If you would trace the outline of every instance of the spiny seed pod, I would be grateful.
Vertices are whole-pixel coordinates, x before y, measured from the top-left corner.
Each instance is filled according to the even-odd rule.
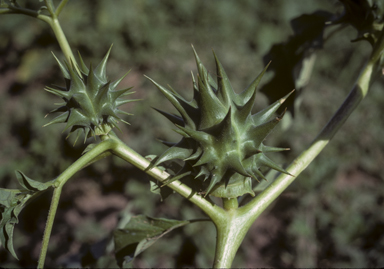
[[[53,110],[47,114],[58,112],[63,112],[44,126],[46,126],[57,123],[67,123],[64,130],[71,128],[70,132],[68,136],[77,130],[76,142],[83,130],[85,137],[85,141],[91,134],[92,136],[107,134],[112,128],[117,127],[119,121],[129,124],[118,116],[118,114],[129,115],[133,115],[119,109],[119,106],[136,100],[124,99],[120,98],[134,92],[128,92],[131,88],[119,90],[114,90],[129,72],[119,79],[113,82],[109,81],[106,74],[106,65],[112,46],[111,46],[104,58],[94,70],[91,63],[89,70],[84,63],[79,52],[80,64],[76,69],[73,62],[69,63],[65,62],[65,65],[54,56],[60,67],[65,79],[66,85],[65,87],[56,86],[44,88],[48,91],[62,98],[64,102],[59,104],[59,108]]]
[[[169,148],[155,161],[154,166],[172,159],[182,159],[186,164],[177,175],[190,174],[186,171],[193,169],[191,175],[204,182],[206,186],[205,193],[216,196],[231,198],[240,196],[246,193],[253,195],[251,179],[266,179],[258,168],[265,167],[289,174],[264,154],[288,149],[265,146],[262,142],[282,118],[283,114],[270,120],[272,116],[289,95],[282,98],[263,110],[253,115],[251,113],[256,94],[256,88],[264,74],[266,69],[240,94],[235,93],[221,64],[215,55],[217,74],[217,84],[204,67],[194,49],[193,49],[198,70],[197,83],[192,75],[194,94],[193,100],[189,102],[172,89],[167,89],[150,79],[179,112],[181,116],[157,110],[177,126],[176,132],[183,136],[180,142],[175,144],[164,142]]]

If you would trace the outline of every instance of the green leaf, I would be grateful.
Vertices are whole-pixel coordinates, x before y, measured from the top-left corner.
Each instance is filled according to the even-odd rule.
[[[0,188],[0,205],[2,205],[5,207],[10,207],[15,199],[16,195],[20,193],[20,190],[14,189],[6,189]]]
[[[3,209],[1,210],[0,233],[0,241],[6,250],[8,250],[17,260],[18,258],[14,250],[13,243],[13,235],[14,227],[18,222],[18,216],[22,210],[27,204],[29,202],[40,195],[42,193],[50,186],[52,185],[54,181],[51,181],[44,183],[39,182],[29,178],[20,171],[16,171],[16,176],[18,181],[22,187],[22,189],[6,189],[0,188],[0,205]]]
[[[183,221],[160,218],[153,218],[142,215],[138,215],[131,218],[128,224],[122,229],[114,230],[114,237],[116,258],[120,267],[127,268],[123,266],[130,266],[134,258],[152,245],[159,239],[171,231],[177,228],[185,225],[191,223],[191,221]]]
[[[37,192],[33,195],[23,190],[9,190],[1,189],[1,194],[8,193],[8,198],[12,198],[12,200],[7,199],[7,202],[10,206],[5,208],[1,215],[2,215],[0,223],[0,241],[3,246],[7,250],[17,259],[18,259],[13,247],[13,235],[14,227],[18,222],[18,216],[23,208],[32,197],[36,197],[41,192]],[[5,204],[3,200],[2,202],[3,206]]]
[[[20,171],[15,171],[17,179],[22,187],[27,190],[34,191],[41,191],[47,189],[51,184],[52,186],[53,181],[51,181],[44,183],[36,181],[28,177],[23,173]]]

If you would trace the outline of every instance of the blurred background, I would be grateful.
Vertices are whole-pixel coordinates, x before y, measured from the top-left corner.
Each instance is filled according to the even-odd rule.
[[[121,124],[120,138],[143,156],[160,154],[167,148],[155,138],[174,142],[180,139],[169,122],[150,107],[175,112],[170,104],[143,75],[147,75],[164,86],[168,84],[188,99],[192,96],[191,70],[196,73],[191,43],[209,71],[216,74],[212,49],[221,61],[236,91],[242,91],[264,67],[263,58],[274,44],[285,42],[294,34],[289,22],[300,15],[318,10],[340,13],[344,10],[337,0],[258,1],[202,0],[188,1],[162,0],[98,1],[70,1],[59,18],[74,52],[79,51],[86,63],[98,64],[112,43],[113,47],[108,66],[109,79],[115,80],[131,69],[120,88],[134,86],[135,94],[130,96],[144,101],[126,104],[123,108],[135,115],[126,118],[130,126]],[[280,197],[255,222],[238,252],[232,267],[379,267],[384,265],[384,151],[383,126],[384,100],[383,81],[380,77],[373,85],[368,95],[325,149]],[[14,170],[20,170],[34,180],[47,181],[56,177],[81,155],[87,144],[78,143],[73,148],[74,136],[66,139],[67,133],[62,133],[65,124],[41,127],[55,116],[44,117],[60,99],[42,89],[47,85],[63,85],[64,81],[51,52],[64,59],[51,29],[41,21],[21,15],[1,15],[0,23],[0,188],[18,188]],[[202,218],[204,213],[176,193],[164,201],[149,191],[150,185],[147,175],[116,157],[109,157],[79,172],[65,185],[53,229],[46,267],[65,267],[94,266],[101,255],[99,246],[107,244],[120,219],[139,214],[177,219]],[[350,43],[356,36],[356,31],[349,27],[332,35],[317,53],[310,80],[300,94],[301,103],[295,107],[294,117],[290,117],[267,138],[266,145],[292,148],[289,152],[272,154],[271,158],[286,166],[305,149],[341,104],[353,85],[370,52],[369,42]],[[174,231],[160,240],[135,260],[134,267],[211,267],[213,259],[215,240],[213,223],[195,223]],[[15,229],[14,243],[19,262],[0,247],[0,267],[36,266],[51,195],[47,193],[29,205],[23,212]],[[261,91],[256,98],[255,112],[268,105],[268,97]],[[20,5],[35,8],[40,5],[39,1],[19,1]],[[283,83],[277,86],[287,93],[293,87]],[[265,85],[274,75],[268,71],[261,84]]]

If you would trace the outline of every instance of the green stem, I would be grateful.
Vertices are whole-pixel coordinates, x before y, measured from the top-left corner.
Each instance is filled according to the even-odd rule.
[[[54,18],[49,21],[49,25],[50,25],[53,31],[61,49],[68,63],[74,66],[74,67],[80,75],[81,74],[76,60],[73,54],[69,44],[64,33],[62,29],[59,20],[56,18]]]
[[[40,268],[44,268],[44,265],[48,248],[49,242],[50,237],[58,205],[62,189],[62,186],[55,188],[54,191],[49,211],[46,226],[44,232],[41,251],[40,254],[37,268],[42,269]]]
[[[52,0],[46,0],[44,1],[47,8],[52,17],[52,18],[56,18],[54,17],[55,15],[55,8]]]
[[[237,198],[222,198],[223,204],[223,208],[228,211],[229,210],[233,210],[238,208],[239,204]]]
[[[48,248],[51,233],[60,197],[61,192],[64,185],[73,175],[100,155],[111,149],[113,146],[113,141],[107,140],[102,142],[97,145],[91,150],[85,154],[81,157],[63,172],[60,176],[56,178],[53,185],[54,191],[46,225],[44,232],[41,252],[40,253],[38,264],[38,268],[43,268]]]
[[[62,10],[65,6],[67,4],[68,0],[62,0],[58,6],[55,12],[55,16],[58,17],[60,14]]]
[[[52,0],[45,0],[45,3],[51,16],[51,20],[49,20],[48,24],[49,24],[54,32],[56,38],[64,55],[65,55],[67,62],[74,65],[76,70],[80,73],[80,70],[78,69],[76,60],[73,54],[66,37],[61,27],[58,17],[60,13],[68,1],[69,0],[62,0],[59,5],[57,9],[55,9],[54,5]]]
[[[111,148],[112,153],[130,163],[140,169],[144,171],[149,175],[161,182],[165,182],[170,176],[168,173],[156,167],[148,168],[152,166],[151,165],[150,161],[149,161],[136,152],[126,145],[120,140],[115,136],[111,136],[115,143],[112,149]],[[225,212],[222,208],[216,205],[211,203],[207,200],[195,192],[188,186],[177,180],[166,185],[186,198],[190,201],[198,206],[213,220],[220,219]]]
[[[217,232],[216,246],[215,255],[213,266],[215,268],[230,268],[237,251],[241,244],[248,230],[243,227],[244,222],[247,222],[247,216],[239,214],[239,210],[235,209],[231,209],[226,211],[224,215],[219,218],[214,220]]]

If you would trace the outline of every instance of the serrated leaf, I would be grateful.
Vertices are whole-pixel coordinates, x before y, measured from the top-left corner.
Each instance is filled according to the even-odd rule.
[[[168,233],[175,229],[190,223],[192,221],[183,221],[160,218],[153,218],[142,215],[138,215],[131,218],[128,224],[122,229],[115,230],[114,235],[115,248],[116,258],[120,267],[126,266],[130,266],[134,258],[152,245],[159,239]]]

